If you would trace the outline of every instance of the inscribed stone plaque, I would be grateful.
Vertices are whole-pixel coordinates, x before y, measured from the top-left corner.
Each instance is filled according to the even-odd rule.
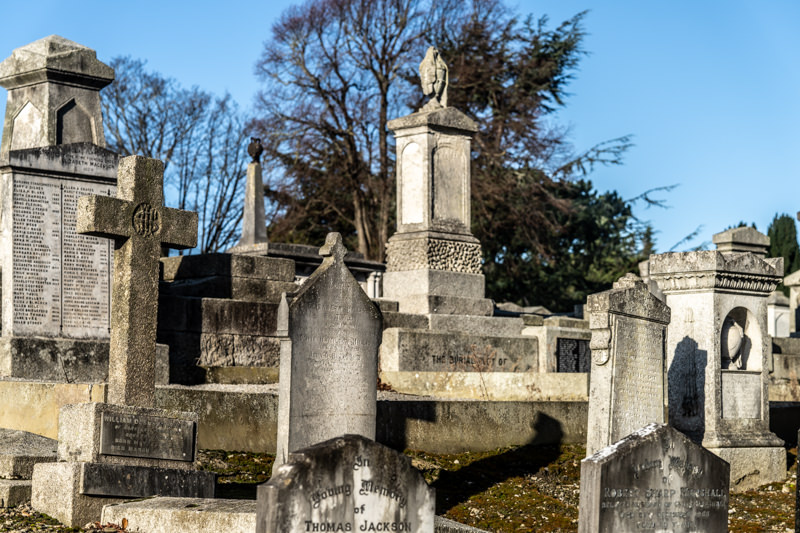
[[[109,338],[110,290],[112,260],[111,243],[96,237],[78,235],[75,230],[77,198],[87,194],[113,195],[116,188],[107,184],[67,180],[38,176],[17,175],[12,178],[12,192],[11,253],[5,261],[4,272],[10,272],[8,280],[3,280],[11,299],[5,306],[3,314],[3,332],[8,335],[85,338]]]
[[[464,215],[464,202],[468,201],[469,190],[464,188],[464,176],[469,176],[465,154],[456,147],[445,144],[437,147],[433,154],[433,215],[435,220],[454,220],[467,224]]]
[[[581,466],[579,521],[579,533],[617,533],[655,531],[662,533],[697,532],[715,533],[728,531],[729,463],[694,443],[677,430],[662,424],[650,424],[620,441],[583,460]]]
[[[193,470],[183,470],[145,466],[120,465],[97,463],[82,463],[79,492],[84,495],[129,498],[143,498],[155,495],[167,495],[174,497],[214,498],[215,474],[208,472],[201,472]]]
[[[722,403],[722,419],[761,419],[762,394],[762,380],[761,371],[729,370],[721,370]]]
[[[194,421],[139,414],[119,414],[105,412],[101,413],[101,441],[100,454],[108,455],[186,461],[190,462],[194,460],[194,443],[195,425]]]
[[[345,435],[293,453],[289,457],[287,462],[275,471],[269,482],[258,487],[257,518],[256,533],[357,532],[416,532],[434,533],[435,492],[426,483],[421,473],[412,466],[409,458],[389,448],[361,436]]]
[[[308,279],[291,303],[281,302],[278,330],[288,330],[291,341],[289,354],[282,345],[280,368],[279,415],[276,465],[282,464],[289,452],[347,433],[374,438],[376,419],[378,346],[381,340],[382,316],[376,305],[368,298],[344,263],[345,251],[339,233],[331,233],[320,253],[325,257],[322,264]]]
[[[556,347],[557,372],[589,372],[590,366],[590,356],[589,341],[584,339],[557,338]]]
[[[621,316],[613,316],[614,324],[612,338],[613,345],[611,406],[610,419],[610,442],[615,442],[652,421],[664,421],[664,362],[665,330],[663,325],[636,318]]]

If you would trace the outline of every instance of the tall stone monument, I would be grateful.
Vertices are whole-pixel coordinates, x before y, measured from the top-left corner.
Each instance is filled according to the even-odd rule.
[[[481,271],[481,243],[471,234],[470,195],[470,142],[477,129],[475,122],[460,111],[446,106],[447,67],[432,47],[419,67],[425,95],[432,98],[419,112],[389,121],[388,126],[396,137],[397,167],[397,230],[387,243],[387,271],[384,276],[384,297],[399,302],[399,311],[405,313],[434,313],[476,315],[491,315],[493,311],[492,301],[484,299],[484,277]]]
[[[0,153],[1,226],[0,251],[2,271],[2,336],[0,340],[0,377],[76,381],[101,381],[105,379],[110,319],[112,248],[109,242],[75,233],[77,198],[85,194],[114,195],[118,155],[105,149],[99,90],[114,80],[114,70],[96,59],[95,51],[54,34],[16,50],[0,64],[0,85],[9,90]]]
[[[289,453],[347,433],[360,435],[374,441],[376,426],[378,347],[381,341],[382,317],[380,310],[366,295],[344,263],[345,250],[339,233],[329,233],[320,252],[324,262],[310,277],[292,299],[284,298],[279,309],[278,330],[286,336],[281,345],[277,449],[274,472],[288,459]]]
[[[769,430],[768,376],[771,359],[770,339],[767,333],[767,298],[783,278],[783,258],[765,258],[769,239],[752,228],[736,228],[714,235],[718,250],[654,255],[650,258],[650,273],[665,295],[673,316],[668,329],[667,366],[669,424],[730,463],[731,490],[743,490],[783,479],[785,472],[785,452],[782,441]]]
[[[214,497],[214,475],[193,470],[196,451],[197,414],[153,409],[155,393],[156,330],[158,303],[159,258],[162,246],[189,248],[196,246],[197,214],[163,207],[163,164],[157,160],[131,156],[120,160],[118,196],[114,198],[94,195],[81,198],[78,203],[78,231],[115,240],[115,260],[109,364],[108,403],[89,403],[64,406],[60,411],[58,463],[44,463],[34,466],[32,500],[34,508],[72,527],[99,520],[103,505],[128,499],[155,496]]]
[[[589,296],[586,307],[592,332],[591,341],[592,364],[589,397],[589,411],[587,435],[587,457],[651,423],[665,423],[665,354],[667,327],[670,320],[670,309],[650,292],[649,288],[638,276],[627,274],[615,283],[611,290]]]
[[[248,152],[252,159],[248,166],[243,209],[242,230],[241,237],[237,245],[230,249],[227,253],[261,254],[265,255],[269,252],[264,203],[264,187],[260,159],[263,149],[260,138],[252,138],[248,148]]]

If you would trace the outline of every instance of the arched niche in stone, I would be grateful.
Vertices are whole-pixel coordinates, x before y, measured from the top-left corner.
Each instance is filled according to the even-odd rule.
[[[58,145],[85,142],[94,142],[93,127],[90,115],[72,98],[56,110],[56,144]]]
[[[719,364],[721,369],[722,419],[762,419],[763,392],[762,381],[763,333],[754,313],[745,307],[735,307],[729,311],[723,320],[720,330],[720,357]]]

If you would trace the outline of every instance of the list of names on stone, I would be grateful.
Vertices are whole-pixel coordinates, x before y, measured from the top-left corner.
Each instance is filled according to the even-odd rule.
[[[195,423],[187,420],[137,414],[102,413],[101,418],[101,454],[110,455],[188,461],[194,461],[194,439]]]
[[[584,339],[557,338],[556,349],[557,372],[589,372],[590,362],[590,356],[589,341]]]
[[[13,306],[5,322],[9,327],[8,334],[75,337],[107,338],[109,334],[110,314],[110,288],[112,256],[108,242],[95,237],[79,235],[75,232],[78,197],[92,194],[115,195],[114,187],[97,183],[61,180],[47,177],[15,176],[13,180],[12,253],[4,262],[12,277]]]

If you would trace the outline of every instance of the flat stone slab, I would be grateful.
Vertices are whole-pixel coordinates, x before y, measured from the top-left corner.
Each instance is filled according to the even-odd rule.
[[[31,337],[10,337],[0,337],[0,376],[37,380],[46,380],[58,382],[101,382],[106,380],[108,372],[109,344],[108,340],[101,340]]]
[[[190,255],[161,258],[162,270],[162,280],[169,281],[187,279],[213,277],[233,277],[290,282],[294,282],[295,268],[292,260],[270,257],[241,255],[237,254],[217,254]]]
[[[13,507],[30,501],[31,497],[31,482],[29,479],[23,480],[16,480],[0,479],[0,508]]]
[[[252,533],[256,527],[256,500],[212,499],[158,497],[141,501],[104,506],[101,523],[121,523],[124,517],[128,522],[128,531],[191,531],[195,533]]]
[[[250,533],[255,530],[256,514],[256,501],[252,500],[155,497],[141,501],[108,505],[103,508],[101,523],[120,524],[123,518],[128,519],[128,528],[132,531],[191,531],[195,533],[217,533],[221,531],[228,533]],[[434,533],[486,533],[484,530],[465,525],[439,516],[434,516]]]
[[[207,472],[135,466],[117,465],[98,463],[81,463],[80,492],[85,495],[130,498],[150,497],[154,494],[161,494],[178,497],[213,497],[215,488],[215,474]]]
[[[33,469],[33,465],[39,462],[52,462],[56,460],[57,448],[58,444],[57,440],[24,431],[5,429],[0,428],[0,478],[15,478],[30,479]]]

